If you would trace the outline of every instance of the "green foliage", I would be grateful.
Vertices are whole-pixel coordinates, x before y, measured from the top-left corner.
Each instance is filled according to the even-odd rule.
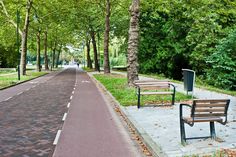
[[[126,66],[127,60],[126,61],[126,56],[123,54],[118,55],[120,56],[114,57],[114,56],[110,58],[111,66]]]
[[[14,68],[18,65],[17,64],[19,58],[16,50],[14,46],[12,47],[4,47],[0,45],[0,68]]]
[[[180,80],[182,77],[182,68],[189,68],[195,70],[198,75],[203,75],[205,78],[210,69],[209,65],[206,62],[206,58],[211,55],[216,51],[216,47],[221,39],[226,37],[228,35],[229,31],[235,28],[236,20],[236,1],[202,0],[197,0],[189,1],[185,0],[181,1],[175,0],[171,0],[155,1],[150,0],[143,2],[140,19],[140,36],[139,57],[140,73],[161,73],[168,77]]]
[[[230,89],[235,90],[236,88],[236,30],[235,30],[231,32],[230,32],[228,36],[220,41],[216,48],[216,52],[215,52],[210,56],[208,58],[208,62],[211,66],[211,69],[208,69],[207,73],[207,77],[208,83],[221,88]]]

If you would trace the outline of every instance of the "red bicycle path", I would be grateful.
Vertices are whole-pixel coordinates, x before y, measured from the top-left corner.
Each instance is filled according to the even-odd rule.
[[[77,70],[77,74],[76,83],[74,90],[71,97],[72,99],[69,105],[70,106],[67,115],[59,140],[54,152],[53,157],[136,157],[143,156],[141,152],[135,144],[131,139],[127,131],[113,109],[109,105],[94,83],[88,75],[88,74],[80,70]]]

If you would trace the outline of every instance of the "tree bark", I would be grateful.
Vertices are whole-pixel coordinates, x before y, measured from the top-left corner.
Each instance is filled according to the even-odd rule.
[[[52,68],[56,67],[55,66],[55,60],[56,46],[56,42],[54,42],[54,45],[52,51]]]
[[[95,32],[92,30],[90,33],[92,41],[94,53],[94,57],[95,71],[99,71],[100,73],[100,68],[98,62],[97,50],[96,43]]]
[[[56,68],[58,68],[60,55],[61,53],[62,47],[62,43],[59,48],[56,60]]]
[[[37,41],[36,39],[37,43],[37,56],[36,65],[36,69],[39,73],[41,70],[41,62],[40,57],[41,59],[40,52],[40,31],[39,29],[36,35],[36,37]]]
[[[130,21],[129,35],[128,46],[128,55],[127,62],[128,60],[127,67],[127,71],[128,85],[130,86],[134,86],[134,83],[132,83],[136,80],[138,80],[138,59],[137,55],[138,51],[138,47],[139,29],[139,12],[140,0],[133,0],[130,9],[131,16]]]
[[[90,54],[90,39],[86,39],[87,55],[87,67],[91,69],[92,69],[92,64]]]
[[[105,26],[104,41],[104,74],[109,73],[110,73],[110,69],[109,56],[109,40],[110,24],[110,1],[108,0],[106,0],[107,4],[106,5],[106,11]]]
[[[26,60],[27,50],[27,46],[28,30],[30,21],[29,20],[30,12],[33,2],[32,0],[28,0],[27,3],[26,11],[25,22],[24,27],[22,32],[22,36],[21,49],[22,49],[21,56],[21,67],[20,65],[21,70],[20,71],[22,75],[26,75]]]
[[[45,70],[49,70],[48,61],[47,48],[48,44],[47,46],[47,29],[44,33],[44,60],[45,66]]]

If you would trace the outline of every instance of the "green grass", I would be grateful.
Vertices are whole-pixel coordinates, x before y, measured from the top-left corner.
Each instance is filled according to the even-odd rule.
[[[236,96],[236,91],[232,91],[228,90],[220,89],[213,86],[209,85],[201,80],[197,78],[196,81],[195,86],[202,89],[206,89],[207,90],[216,92],[230,95],[235,96]],[[178,83],[184,83],[181,81],[179,81],[171,79],[165,78],[164,76],[156,74],[141,74],[141,76],[142,76],[158,79],[167,79],[173,82]]]
[[[87,67],[83,67],[82,69],[87,72],[94,72],[96,70],[92,69],[91,69]]]
[[[117,74],[111,74],[107,75],[99,74],[95,74],[94,77],[104,85],[108,91],[110,91],[112,95],[116,98],[122,106],[126,106],[137,105],[137,97],[135,88],[127,86],[127,79],[125,76]],[[172,96],[162,96],[154,95],[151,95],[147,96],[142,96],[141,100],[141,104],[161,104],[162,102],[170,104]],[[185,101],[191,99],[191,96],[187,96],[181,93],[176,92],[176,100],[175,102]]]
[[[13,70],[0,70],[0,75],[3,74],[15,73],[17,71]]]
[[[0,89],[16,84],[17,84],[21,82],[35,78],[41,76],[45,74],[47,74],[47,72],[41,72],[27,71],[27,75],[25,76],[21,76],[21,80],[19,82],[18,80],[17,73],[9,75],[4,76],[0,76]]]

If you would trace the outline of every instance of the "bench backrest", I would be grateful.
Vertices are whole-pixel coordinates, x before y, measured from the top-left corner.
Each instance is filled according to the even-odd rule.
[[[136,81],[134,82],[136,86],[142,89],[147,90],[154,90],[165,89],[169,89],[170,87],[170,82],[165,80],[160,80],[162,81],[156,80],[150,80],[148,81]]]
[[[191,117],[195,117],[199,118],[204,117],[225,117],[227,116],[227,112],[230,100],[228,99],[215,99],[201,100],[197,99],[199,100],[193,100],[193,105],[191,113]]]

